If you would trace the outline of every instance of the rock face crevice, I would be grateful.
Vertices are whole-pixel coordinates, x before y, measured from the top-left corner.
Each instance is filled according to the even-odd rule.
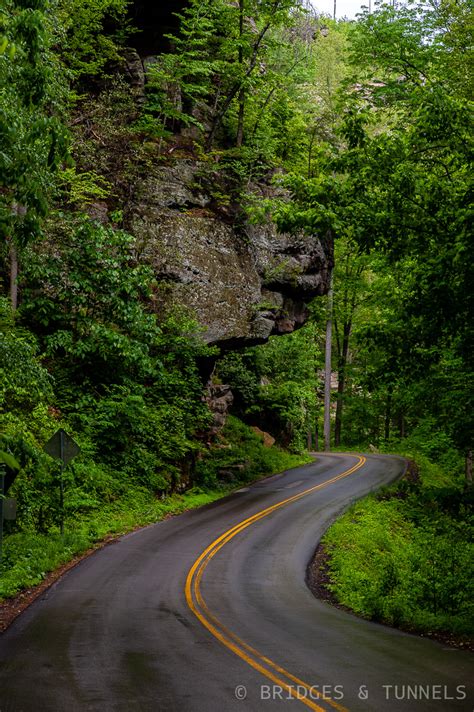
[[[226,384],[220,385],[208,384],[206,391],[205,400],[212,415],[212,423],[206,435],[210,441],[214,440],[223,428],[226,422],[229,410],[234,400],[230,386]]]
[[[203,185],[201,178],[206,166],[189,158],[176,160],[175,165],[151,165],[145,178],[135,182],[127,211],[127,227],[136,238],[136,248],[140,258],[151,264],[158,279],[169,284],[172,298],[188,307],[204,328],[203,337],[207,343],[229,349],[265,342],[271,334],[288,333],[302,325],[307,317],[306,303],[315,296],[325,294],[328,289],[333,261],[332,246],[329,239],[313,236],[280,234],[272,223],[242,226],[241,218],[233,220],[232,211],[223,211],[224,217],[216,211],[215,198]]]

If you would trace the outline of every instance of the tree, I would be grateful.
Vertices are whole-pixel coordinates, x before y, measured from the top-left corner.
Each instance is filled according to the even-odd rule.
[[[62,159],[67,156],[67,133],[56,115],[64,97],[64,89],[57,77],[57,61],[51,50],[52,36],[47,14],[49,7],[47,0],[8,0],[6,5],[4,31],[9,50],[0,55],[0,173],[2,177],[0,187],[0,230],[4,247],[8,249],[10,266],[10,296],[13,309],[16,309],[18,298],[18,251],[40,234],[42,220],[47,213],[49,196],[54,185],[54,177]]]
[[[51,0],[50,4],[55,16],[55,33],[61,58],[64,64],[70,71],[76,85],[99,76],[103,79],[108,65],[121,59],[120,48],[133,29],[127,17],[129,4],[128,0]]]
[[[472,262],[465,259],[470,241],[468,226],[470,179],[470,149],[472,145],[472,118],[464,86],[459,86],[460,65],[452,59],[453,30],[460,14],[467,18],[467,4],[461,3],[463,10],[451,9],[452,26],[447,20],[448,9],[402,8],[397,11],[387,8],[364,18],[353,32],[353,56],[359,78],[357,91],[348,92],[346,133],[349,149],[342,158],[341,167],[347,172],[349,185],[359,201],[359,242],[366,247],[383,249],[394,264],[401,261],[411,270],[410,288],[405,292],[400,311],[412,349],[413,374],[425,385],[427,372],[438,384],[437,393],[429,387],[423,399],[427,411],[434,414],[438,423],[449,430],[458,446],[466,451],[472,447],[472,355],[474,345],[472,323]],[[468,40],[468,31],[456,33],[458,51]],[[439,389],[440,378],[445,385],[446,398]]]
[[[206,149],[210,151],[214,143],[215,137],[223,119],[235,98],[238,97],[239,107],[239,115],[236,142],[237,146],[241,146],[243,141],[243,126],[245,107],[245,97],[254,75],[259,64],[265,61],[264,42],[271,29],[279,26],[289,21],[289,12],[298,4],[293,0],[265,0],[259,3],[249,0],[239,0],[238,9],[238,33],[236,45],[237,49],[237,71],[232,72],[232,78],[227,76],[228,85],[220,101],[216,102],[209,133],[206,142]]]
[[[341,122],[339,99],[340,88],[346,77],[348,70],[347,56],[348,46],[348,23],[334,23],[328,20],[327,25],[321,26],[320,21],[316,23],[314,45],[314,64],[311,79],[307,85],[307,92],[312,98],[308,114],[308,121],[307,174],[310,179],[313,174],[313,153],[315,153],[316,169],[318,162],[318,155],[325,146],[337,147],[341,141],[336,130]]]
[[[210,151],[230,112],[235,108],[236,122],[233,144],[239,148],[243,145],[249,96],[254,96],[265,81],[271,62],[272,49],[283,41],[274,34],[282,28],[296,26],[303,13],[298,0],[240,0],[234,4],[223,0],[207,0],[203,2],[192,0],[179,17],[180,21],[180,33],[170,37],[174,50],[160,59],[157,69],[151,67],[151,76],[162,67],[167,67],[162,79],[162,91],[174,84],[179,87],[181,95],[180,102],[183,110],[180,119],[184,121],[186,114],[200,121],[206,132],[205,149]]]
[[[324,449],[329,452],[331,443],[331,399],[332,377],[332,340],[333,318],[333,281],[331,276],[331,283],[328,294],[327,312],[325,350],[324,393]]]
[[[474,350],[472,320],[472,261],[467,258],[470,241],[468,226],[472,135],[472,120],[465,88],[458,83],[467,65],[453,59],[452,46],[468,55],[469,23],[460,28],[459,17],[468,18],[467,4],[461,9],[414,7],[396,9],[384,7],[354,25],[350,35],[352,71],[341,97],[340,142],[319,151],[310,180],[294,177],[287,181],[293,200],[279,209],[279,220],[284,228],[322,234],[329,228],[337,240],[348,234],[359,249],[381,253],[388,270],[402,276],[398,302],[392,306],[393,326],[378,333],[376,323],[365,343],[378,344],[373,357],[366,350],[368,371],[381,373],[384,390],[379,389],[385,415],[384,432],[388,435],[396,401],[405,417],[414,425],[425,417],[447,432],[465,453],[472,449],[473,416],[472,357]],[[340,354],[344,353],[344,331],[342,327]],[[372,398],[368,403],[373,409],[377,402]]]
[[[217,362],[216,376],[232,387],[235,411],[243,419],[266,429],[284,445],[300,451],[306,446],[308,432],[315,428],[319,414],[318,393],[320,384],[319,371],[322,365],[320,349],[323,339],[318,330],[316,320],[313,315],[304,327],[289,335],[272,337],[267,344],[246,349],[242,352],[230,352]]]
[[[337,371],[338,377],[334,437],[334,443],[337,448],[341,443],[344,401],[350,344],[354,320],[362,303],[367,297],[367,290],[368,286],[365,272],[367,265],[367,256],[360,253],[356,245],[345,236],[336,241],[335,258],[334,320]]]

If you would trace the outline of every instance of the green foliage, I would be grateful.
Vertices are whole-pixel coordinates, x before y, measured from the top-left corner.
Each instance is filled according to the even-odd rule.
[[[212,89],[213,77],[224,69],[231,58],[222,53],[222,47],[227,46],[230,16],[234,11],[227,3],[220,0],[216,2],[208,0],[201,2],[191,1],[180,17],[180,35],[170,37],[173,43],[174,51],[163,56],[148,68],[150,83],[148,90],[147,112],[151,115],[155,114],[158,125],[154,131],[160,135],[168,128],[174,128],[178,122],[199,124],[198,120],[193,118],[195,105],[200,100],[209,99]]]
[[[150,297],[153,279],[150,269],[137,263],[133,254],[133,238],[126,233],[96,224],[85,218],[59,219],[54,228],[63,232],[59,248],[45,249],[31,254],[24,268],[24,277],[28,284],[22,309],[23,318],[41,334],[47,356],[55,357],[56,368],[67,370],[69,382],[81,384],[81,388],[139,378],[154,378],[160,370],[160,360],[154,356],[153,349],[161,334],[154,315],[144,307],[144,300]]]
[[[202,385],[197,372],[197,359],[210,353],[200,340],[198,326],[176,308],[162,318],[160,326],[152,309],[155,286],[150,269],[136,262],[130,235],[93,223],[87,218],[56,215],[55,227],[63,239],[55,243],[53,231],[40,251],[30,251],[24,264],[25,291],[20,315],[24,327],[15,326],[6,301],[0,302],[0,341],[1,449],[10,451],[23,467],[11,490],[18,501],[18,519],[9,529],[46,533],[58,526],[60,512],[58,468],[41,450],[44,443],[60,425],[72,432],[82,448],[81,459],[65,472],[66,516],[83,516],[120,497],[131,487],[142,487],[144,492],[161,492],[179,489],[183,473],[188,470],[198,448],[194,433],[207,427],[209,414],[202,400]],[[39,363],[36,341],[40,341],[50,373]],[[36,330],[37,340],[24,326]]]
[[[472,310],[472,264],[464,258],[470,240],[468,227],[470,158],[472,136],[469,103],[455,76],[451,76],[451,47],[446,42],[449,32],[439,26],[441,18],[437,10],[402,9],[397,12],[387,9],[366,18],[354,31],[353,50],[359,73],[366,71],[362,94],[352,96],[348,104],[369,107],[373,122],[377,116],[386,121],[386,128],[372,133],[364,121],[365,144],[348,152],[342,162],[367,221],[360,243],[379,246],[408,273],[398,312],[411,352],[410,359],[413,408],[423,390],[426,410],[437,418],[439,425],[448,428],[460,448],[469,449],[472,436],[472,355],[473,351]],[[370,60],[361,60],[370,44]],[[380,81],[374,84],[373,78],[376,71]],[[464,405],[458,409],[459,398]]]
[[[306,166],[307,129],[314,116],[319,97],[315,96],[314,77],[319,56],[316,39],[317,21],[294,0],[270,0],[263,2],[244,0],[238,3],[191,0],[180,16],[180,33],[171,37],[173,50],[148,66],[148,96],[145,115],[138,125],[158,137],[167,137],[179,127],[194,125],[193,136],[204,140],[206,151],[212,151],[217,139],[222,147],[239,150],[233,158],[248,177],[254,178],[277,162],[287,165],[298,160]],[[332,81],[328,79],[324,87],[332,87]]]
[[[144,147],[140,145],[136,129],[137,111],[136,100],[129,84],[121,74],[117,74],[108,80],[100,92],[88,93],[77,102],[71,129],[75,167],[65,175],[60,173],[60,188],[71,193],[69,197],[73,204],[73,208],[80,210],[83,204],[90,202],[90,198],[102,200],[107,199],[108,206],[118,210],[123,209],[123,198],[128,196],[128,188],[144,168],[145,163],[150,160]],[[64,195],[60,195],[59,199],[62,204]]]
[[[55,379],[55,396],[71,425],[90,445],[89,456],[155,491],[169,490],[178,487],[182,468],[198,447],[193,440],[195,432],[206,427],[209,415],[201,399],[202,387],[197,368],[197,359],[210,353],[200,340],[197,325],[176,309],[159,322],[152,309],[155,286],[151,269],[135,261],[132,236],[83,218],[73,219],[57,216],[56,229],[61,229],[62,241],[32,254],[24,272],[28,283],[21,311],[22,319],[38,333]]]
[[[211,71],[211,67],[197,59],[193,64],[193,70],[197,76],[188,77],[189,69],[186,59],[188,54],[162,54],[158,60],[147,67],[147,99],[144,113],[137,124],[137,128],[141,129],[158,138],[168,138],[172,136],[172,132],[180,125],[188,126],[193,125],[202,129],[201,123],[184,107],[189,107],[190,103],[198,100],[205,92],[202,81]],[[194,58],[198,56],[193,49],[191,53]]]
[[[0,449],[6,451],[6,458],[1,458],[10,470],[16,469],[8,459],[12,458],[22,468],[15,485],[19,500],[19,521],[25,524],[35,520],[40,529],[43,525],[43,514],[31,516],[31,502],[37,513],[41,512],[48,497],[45,493],[52,483],[45,464],[45,457],[41,454],[39,442],[44,441],[51,435],[55,427],[54,420],[48,406],[52,399],[52,387],[50,375],[41,364],[37,354],[37,345],[31,333],[14,326],[8,302],[2,298],[0,304]],[[55,505],[50,501],[47,506],[49,513]],[[44,482],[44,491],[40,492],[42,486],[40,482]]]
[[[199,446],[191,439],[194,429],[200,424],[204,426],[207,414],[193,403],[186,408],[178,397],[177,402],[151,402],[145,398],[145,390],[137,387],[133,390],[117,387],[100,400],[84,397],[79,401],[75,418],[84,432],[96,445],[96,458],[105,463],[115,471],[121,471],[146,487],[156,492],[169,491],[179,488],[181,472],[179,467]]]
[[[381,450],[386,453],[391,452],[399,454],[404,457],[414,459],[422,473],[423,485],[435,493],[443,488],[455,487],[459,490],[464,486],[464,460],[462,455],[456,448],[453,442],[444,431],[436,430],[436,423],[425,418],[404,439],[396,438],[383,444]]]
[[[89,171],[78,173],[76,167],[71,167],[63,170],[59,176],[60,189],[65,193],[66,199],[71,203],[83,207],[96,201],[105,199],[109,197],[111,190],[111,185],[102,177],[93,171]]]
[[[457,486],[440,487],[440,470],[423,460],[422,483],[410,484],[404,481],[357,504],[328,531],[323,540],[330,556],[331,588],[339,601],[365,617],[422,631],[440,631],[472,636],[472,598],[473,594],[472,547],[472,502]],[[425,478],[425,468],[430,471]]]
[[[268,423],[270,431],[280,435],[280,439],[283,445],[289,445],[293,450],[301,451],[306,448],[308,430],[314,430],[319,413],[318,390],[320,383],[318,371],[322,364],[322,355],[315,342],[316,336],[316,326],[311,320],[305,327],[285,337],[274,337],[258,351],[258,363],[262,381],[260,400],[248,410],[253,413],[262,413],[264,423]]]
[[[10,307],[6,299],[0,297],[0,361],[2,367],[0,371],[0,411],[4,414],[10,412],[21,413],[26,419],[38,401],[48,401],[52,396],[50,377],[37,358],[37,347],[34,339],[30,333],[14,328],[11,318]]]
[[[76,81],[103,75],[109,64],[120,59],[120,47],[131,31],[130,23],[127,18],[129,0],[69,0],[55,0],[56,25],[61,45],[61,53],[64,63],[71,71],[73,77]]]
[[[67,132],[58,118],[60,107],[64,107],[66,91],[56,56],[52,50],[53,37],[47,13],[48,2],[17,2],[7,0],[2,12],[2,30],[13,51],[0,54],[0,233],[4,242],[8,240],[22,246],[40,234],[41,224],[48,210],[48,201],[54,185],[54,177],[61,161],[67,157]]]
[[[255,350],[246,350],[242,352],[230,352],[224,356],[218,364],[218,376],[220,380],[231,385],[233,395],[236,400],[236,404],[240,409],[244,409],[257,400],[260,388],[259,375],[256,367]]]
[[[339,414],[343,401],[346,416],[342,436],[348,443],[381,441],[396,425],[402,435],[428,418],[436,421],[435,430],[442,430],[465,452],[472,448],[474,383],[472,356],[474,349],[472,322],[472,261],[466,258],[469,248],[469,206],[471,187],[472,115],[468,94],[459,81],[460,64],[452,59],[453,42],[468,55],[473,15],[465,2],[458,5],[382,7],[353,24],[349,33],[350,68],[339,96],[339,112],[343,122],[336,123],[330,145],[322,145],[313,160],[310,180],[299,174],[285,179],[293,197],[275,210],[280,228],[294,232],[302,229],[356,245],[348,256],[351,268],[343,275],[343,263],[336,267],[336,324],[341,325],[339,294],[347,317],[352,296],[368,303],[354,319],[341,318],[350,331],[351,344],[346,359],[341,359],[341,328],[339,334],[338,373],[346,378],[345,395],[338,397]],[[376,253],[367,262],[365,286],[360,273],[356,290],[350,274],[361,259],[358,249]],[[467,21],[462,30],[458,20],[461,16]]]
[[[233,484],[249,482],[261,476],[273,474],[310,462],[311,458],[306,455],[292,455],[275,446],[269,447],[264,446],[260,437],[248,426],[233,416],[229,416],[221,436],[221,442],[198,460],[196,467],[196,482],[206,487],[212,487],[218,484]]]
[[[221,380],[230,384],[235,397],[236,410],[248,421],[266,429],[284,446],[288,446],[300,453],[306,446],[307,431],[315,428],[319,411],[317,392],[319,385],[318,369],[321,365],[321,354],[315,345],[316,329],[314,322],[289,335],[271,338],[267,344],[237,353],[230,353],[218,362],[217,373]]]
[[[7,466],[11,470],[19,470],[20,466],[15,458],[9,453],[0,450],[0,463]]]

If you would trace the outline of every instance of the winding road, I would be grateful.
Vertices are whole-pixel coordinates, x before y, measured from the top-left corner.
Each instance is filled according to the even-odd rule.
[[[231,712],[311,709],[317,711],[429,712],[474,709],[474,655],[363,620],[316,600],[305,584],[306,569],[317,542],[332,520],[354,500],[398,477],[406,467],[403,460],[389,456],[319,455],[314,463],[274,476],[209,505],[128,535],[84,560],[37,600],[0,638],[0,712]]]

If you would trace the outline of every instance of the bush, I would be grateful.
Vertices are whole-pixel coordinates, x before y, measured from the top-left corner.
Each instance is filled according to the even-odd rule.
[[[247,482],[264,475],[273,474],[312,461],[309,456],[301,455],[292,455],[275,446],[269,448],[264,446],[261,439],[251,428],[235,417],[230,416],[223,431],[220,442],[197,462],[195,476],[196,483],[205,486],[212,486],[242,482]]]

